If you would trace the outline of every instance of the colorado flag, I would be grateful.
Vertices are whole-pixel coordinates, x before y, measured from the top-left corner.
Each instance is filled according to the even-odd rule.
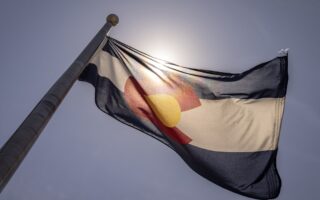
[[[88,82],[96,88],[95,100],[99,109],[116,119],[157,139],[173,149],[196,172],[211,181],[229,190],[249,197],[261,199],[275,198],[280,192],[281,182],[276,166],[276,157],[288,77],[287,72],[287,56],[284,55],[258,65],[242,73],[226,73],[183,67],[153,57],[135,49],[112,38],[108,37],[98,49],[79,79]]]

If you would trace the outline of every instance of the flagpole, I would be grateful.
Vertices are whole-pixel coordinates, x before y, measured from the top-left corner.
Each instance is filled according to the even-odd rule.
[[[48,91],[38,103],[26,118],[0,150],[0,192],[1,192],[29,151],[57,108],[80,75],[84,69],[89,60],[101,43],[113,25],[116,26],[119,20],[116,14],[111,14],[107,17],[106,22],[100,30],[85,48],[71,65],[61,76]]]

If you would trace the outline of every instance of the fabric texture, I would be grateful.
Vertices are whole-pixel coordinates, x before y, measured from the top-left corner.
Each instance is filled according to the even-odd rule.
[[[286,55],[280,56],[251,68],[241,73],[227,73],[183,67],[148,55],[112,38],[108,37],[93,56],[79,79],[91,83],[95,88],[95,101],[99,109],[117,120],[157,139],[171,148],[197,173],[216,184],[234,192],[250,197],[260,199],[268,199],[277,197],[281,187],[281,181],[277,170],[276,163],[279,136],[286,92],[288,77],[287,67],[288,59]]]

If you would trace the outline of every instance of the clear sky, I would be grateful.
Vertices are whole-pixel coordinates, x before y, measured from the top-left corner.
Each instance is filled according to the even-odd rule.
[[[104,23],[105,16],[115,12],[120,18],[120,24],[111,30],[111,36],[154,56],[162,58],[184,66],[230,72],[240,72],[276,56],[279,49],[289,47],[289,85],[279,147],[278,166],[283,183],[282,191],[278,199],[320,199],[320,156],[320,118],[319,93],[320,1],[314,0],[264,0],[207,0],[192,1],[108,0],[51,1],[47,0],[1,0],[0,5],[0,133],[0,146],[6,141],[48,89],[72,62]],[[176,199],[192,200],[196,199],[213,200],[248,199],[221,188],[206,180],[191,170],[176,153],[161,143],[118,122],[98,110],[94,103],[94,89],[88,84],[77,81],[24,161],[0,196],[1,200],[45,200],[130,199],[149,200]]]

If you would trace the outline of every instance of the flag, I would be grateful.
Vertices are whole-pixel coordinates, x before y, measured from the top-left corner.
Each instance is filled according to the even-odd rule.
[[[280,191],[281,182],[276,165],[277,150],[288,77],[287,68],[287,55],[280,56],[251,68],[241,73],[227,73],[183,67],[151,56],[110,37],[108,37],[98,49],[90,61],[79,79],[91,83],[95,88],[95,101],[98,108],[107,114],[121,122],[155,138],[174,150],[197,173],[216,184],[229,190],[249,197],[261,199],[268,199],[277,197]]]

